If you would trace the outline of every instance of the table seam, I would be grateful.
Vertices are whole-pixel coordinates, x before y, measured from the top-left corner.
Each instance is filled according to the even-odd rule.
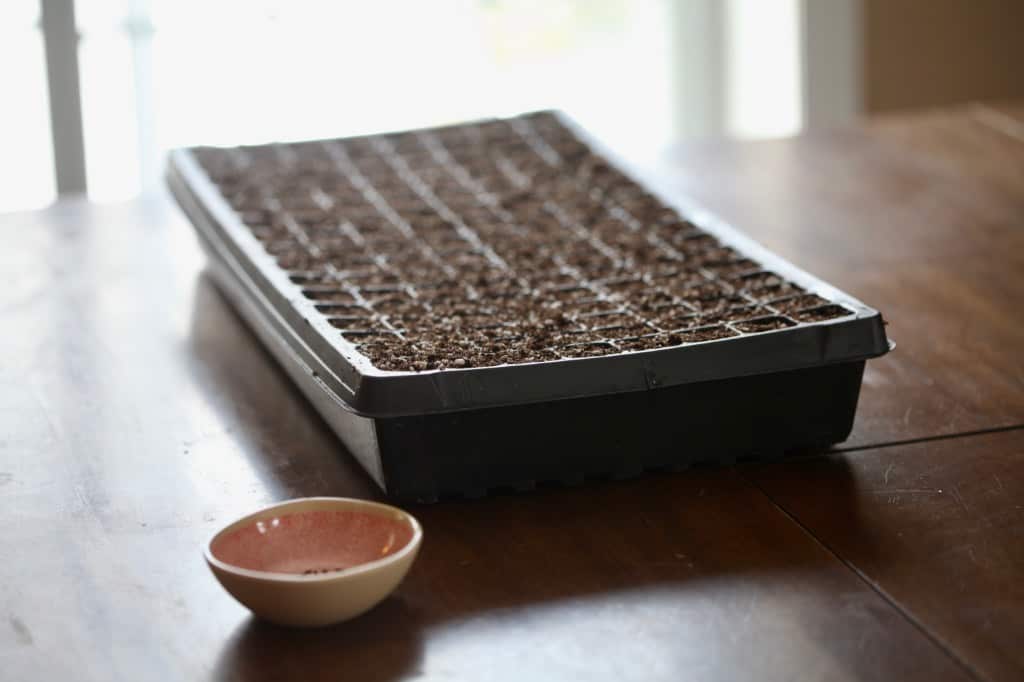
[[[737,468],[742,479],[765,496],[772,505],[816,544],[844,566],[858,579],[892,608],[912,627],[957,665],[969,678],[978,682],[989,682],[989,678],[983,676],[976,668],[963,658],[947,643],[918,620],[911,611],[897,601],[850,560],[848,560],[816,534],[770,494],[753,478],[744,473]]]
[[[865,450],[882,449],[891,447],[977,436],[1021,430],[1024,430],[1024,423],[1013,424],[946,434],[939,434],[900,440],[889,441],[844,447],[835,447],[824,454],[841,454],[858,452]]]

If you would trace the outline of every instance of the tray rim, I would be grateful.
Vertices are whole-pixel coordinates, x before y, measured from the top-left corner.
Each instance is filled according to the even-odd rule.
[[[274,320],[307,363],[315,378],[331,390],[343,408],[362,416],[379,418],[446,412],[610,394],[869,359],[890,351],[881,314],[848,294],[793,265],[688,198],[666,190],[637,171],[561,112],[554,112],[562,124],[625,175],[706,232],[804,289],[853,310],[854,315],[766,332],[655,349],[619,352],[611,355],[471,368],[416,371],[392,371],[377,369],[344,338],[270,256],[202,170],[190,148],[172,150],[168,156],[166,179],[172,193],[196,230],[213,244],[217,253],[234,273],[245,272],[245,281],[238,280],[252,301]],[[484,119],[458,125],[498,120]]]

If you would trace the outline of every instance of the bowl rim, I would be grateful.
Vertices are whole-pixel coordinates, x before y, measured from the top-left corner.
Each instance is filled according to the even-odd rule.
[[[238,518],[222,527],[205,543],[203,555],[206,561],[212,568],[248,578],[281,582],[307,583],[340,580],[379,569],[386,565],[397,562],[417,551],[423,536],[421,524],[413,515],[400,508],[384,503],[354,498],[323,496],[290,499],[269,505]],[[414,532],[408,542],[397,552],[377,559],[339,570],[309,575],[250,569],[231,564],[215,556],[212,549],[214,542],[223,535],[245,524],[255,521],[274,512],[305,503],[326,503],[329,510],[333,504],[339,504],[338,509],[355,508],[385,512],[408,522]]]

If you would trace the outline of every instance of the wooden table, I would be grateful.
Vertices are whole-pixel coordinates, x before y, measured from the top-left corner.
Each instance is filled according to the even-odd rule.
[[[898,349],[868,367],[855,431],[848,442],[822,457],[694,471],[415,508],[427,532],[421,559],[395,596],[356,622],[318,631],[290,631],[256,622],[217,586],[201,559],[201,545],[222,523],[268,502],[303,495],[377,496],[372,485],[211,285],[188,225],[165,198],[107,207],[67,200],[45,211],[0,217],[0,351],[0,517],[4,529],[0,569],[0,678],[13,680],[352,679],[751,679],[1024,680],[1024,172],[1024,107],[974,106],[877,121],[865,127],[783,141],[691,144],[666,156],[659,178],[698,199],[786,257],[884,311]]]

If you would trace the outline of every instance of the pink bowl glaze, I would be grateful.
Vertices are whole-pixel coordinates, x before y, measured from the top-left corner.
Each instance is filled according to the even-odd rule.
[[[254,571],[308,575],[321,574],[347,569],[381,559],[398,552],[413,539],[414,528],[405,521],[356,510],[311,510],[285,514],[252,522],[218,536],[210,545],[214,557],[230,565]]]
[[[410,514],[389,505],[346,498],[304,498],[273,505],[229,524],[212,538],[204,550],[205,559],[219,582],[231,595],[261,618],[288,626],[318,626],[339,622],[356,616],[373,607],[397,587],[416,558],[423,534],[420,525]]]

